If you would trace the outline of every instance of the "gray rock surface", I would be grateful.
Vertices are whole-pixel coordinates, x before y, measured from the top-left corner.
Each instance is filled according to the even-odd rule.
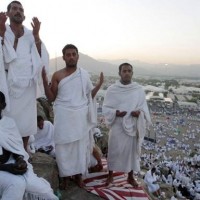
[[[38,153],[33,154],[33,155],[31,158],[31,163],[33,166],[34,172],[40,177],[42,177],[46,179],[51,185],[51,186],[55,192],[59,185],[58,176],[58,171],[57,166],[55,160],[55,159],[48,155],[44,153],[36,152]]]
[[[59,187],[58,171],[55,159],[48,155],[44,153],[36,152],[38,153],[33,154],[31,158],[31,163],[33,166],[34,171],[39,177],[43,177],[44,178],[49,182],[55,193],[61,193],[61,199],[64,200],[98,200],[103,199],[95,195],[88,192],[84,189],[79,188],[76,184],[72,181],[69,182],[69,186],[67,190],[63,190],[61,191],[58,189]]]

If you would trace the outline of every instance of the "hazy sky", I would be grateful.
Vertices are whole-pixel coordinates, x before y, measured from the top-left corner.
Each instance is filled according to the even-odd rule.
[[[69,0],[36,0],[32,1],[28,0],[20,0],[24,7],[26,16],[25,25],[31,28],[30,23],[33,16],[37,16],[42,23],[41,28],[41,37],[47,47],[51,57],[60,56],[61,51],[65,44],[70,43],[74,44],[78,47],[79,51],[92,57],[98,59],[125,59],[138,60],[151,63],[157,63],[196,64],[200,64],[200,0]],[[0,0],[0,11],[6,11],[7,4],[11,2],[10,0]]]

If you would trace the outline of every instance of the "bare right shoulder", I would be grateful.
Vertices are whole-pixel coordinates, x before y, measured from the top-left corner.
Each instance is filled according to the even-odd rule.
[[[64,71],[66,71],[64,67],[63,69],[61,69],[55,72],[52,77],[52,81],[58,82],[56,83],[58,84],[65,76],[66,78],[66,72]]]

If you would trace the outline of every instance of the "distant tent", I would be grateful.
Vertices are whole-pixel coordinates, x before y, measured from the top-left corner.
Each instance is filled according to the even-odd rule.
[[[152,143],[156,143],[156,139],[155,139],[148,137],[146,137],[145,135],[144,140],[152,142]]]

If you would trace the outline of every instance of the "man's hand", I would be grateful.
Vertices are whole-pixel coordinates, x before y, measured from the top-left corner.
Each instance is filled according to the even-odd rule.
[[[32,30],[33,34],[34,38],[35,38],[35,42],[39,42],[40,41],[39,34],[41,22],[39,21],[37,17],[33,17],[31,24],[32,28],[33,26],[33,32]]]
[[[27,170],[27,165],[26,161],[22,158],[19,159],[18,158],[15,164],[16,164],[16,169],[19,170]]]
[[[0,166],[0,168],[2,171],[6,171],[15,175],[24,175],[22,174],[26,173],[27,169],[27,167],[22,169],[18,167],[20,166],[19,165],[15,163],[10,163],[12,164],[4,164]]]
[[[125,111],[119,112],[121,111],[117,110],[116,112],[116,116],[119,117],[123,117],[128,113]]]
[[[6,29],[5,22],[6,24],[7,17],[5,12],[0,12],[0,36],[3,37],[4,37],[4,36]]]
[[[131,116],[138,118],[140,114],[140,111],[132,111],[131,114]]]

